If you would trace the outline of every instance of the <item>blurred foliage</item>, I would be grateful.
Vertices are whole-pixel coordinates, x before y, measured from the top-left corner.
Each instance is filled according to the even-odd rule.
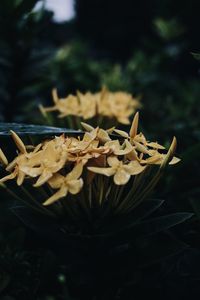
[[[161,142],[166,144],[173,135],[177,135],[178,143],[177,153],[183,160],[177,168],[164,177],[155,194],[167,200],[163,206],[163,212],[170,214],[179,211],[195,211],[197,216],[185,225],[178,226],[175,232],[190,248],[176,254],[175,258],[169,257],[146,268],[144,273],[135,272],[131,279],[124,275],[127,281],[114,296],[111,290],[108,299],[132,299],[133,294],[136,300],[145,297],[144,290],[150,295],[164,299],[175,298],[193,298],[200,292],[197,283],[200,278],[200,219],[199,206],[200,190],[199,183],[200,171],[198,166],[200,147],[200,118],[199,97],[200,93],[199,74],[199,17],[198,0],[185,1],[161,0],[122,1],[88,0],[75,0],[76,18],[69,22],[57,24],[52,21],[52,13],[42,8],[37,11],[33,10],[38,0],[0,0],[0,120],[8,122],[14,121],[39,124],[44,122],[38,108],[38,104],[51,105],[51,89],[56,86],[61,97],[78,89],[82,91],[90,90],[94,92],[106,84],[113,91],[121,89],[132,93],[136,96],[140,96],[143,104],[141,116],[143,126],[149,139],[159,137]],[[71,299],[66,288],[66,281],[73,282],[75,267],[63,265],[59,260],[59,254],[45,251],[50,246],[34,235],[32,231],[22,229],[20,224],[10,213],[11,200],[5,193],[1,193],[0,240],[0,298],[4,300],[27,299],[50,300]],[[159,253],[161,245],[169,245],[166,235],[161,235],[147,241],[140,241],[140,247],[152,247],[150,253]],[[126,251],[124,246],[116,250],[121,254],[121,259]],[[107,299],[102,287],[101,299]],[[128,252],[127,258],[131,257],[132,252]]]

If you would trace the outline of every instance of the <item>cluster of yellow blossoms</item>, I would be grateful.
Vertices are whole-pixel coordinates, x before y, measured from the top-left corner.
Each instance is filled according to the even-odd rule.
[[[140,106],[140,102],[136,99],[131,96],[133,95],[123,92],[111,92],[104,87],[100,92],[95,93],[87,92],[84,94],[80,92],[77,92],[76,95],[69,95],[65,98],[61,99],[58,97],[57,90],[53,89],[52,93],[54,104],[54,106],[45,108],[42,106],[40,106],[40,110],[44,115],[48,112],[56,111],[59,112],[59,118],[70,117],[77,117],[82,120],[86,120],[94,118],[97,123],[92,125],[99,126],[102,120],[99,120],[105,117],[108,119],[112,119],[116,122],[123,124],[130,124],[129,118]]]
[[[96,178],[113,178],[114,185],[110,180],[108,187],[112,185],[116,187],[125,186],[132,177],[136,179],[154,165],[159,165],[159,171],[167,164],[175,164],[180,160],[174,156],[176,145],[175,137],[167,153],[163,153],[164,147],[156,142],[149,142],[142,133],[138,133],[138,122],[139,114],[136,113],[129,133],[113,128],[109,130],[104,130],[98,127],[94,128],[90,125],[83,123],[83,126],[86,131],[81,137],[81,132],[78,137],[70,137],[63,135],[43,142],[35,147],[26,146],[15,132],[10,132],[18,149],[18,155],[10,164],[2,150],[0,152],[0,160],[10,174],[1,179],[0,182],[3,183],[11,179],[16,179],[18,186],[22,185],[25,179],[33,180],[33,186],[37,188],[47,184],[52,192],[49,198],[44,201],[43,205],[47,206],[67,196],[68,192],[73,195],[77,194],[82,190],[83,186],[91,186]],[[109,187],[103,194],[104,202],[109,196]],[[103,187],[96,185],[94,193],[100,191]]]

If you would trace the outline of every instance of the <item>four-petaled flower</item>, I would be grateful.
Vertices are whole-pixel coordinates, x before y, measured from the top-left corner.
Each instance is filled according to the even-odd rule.
[[[106,176],[113,176],[114,174],[114,183],[117,185],[122,185],[126,184],[129,180],[131,176],[141,174],[139,173],[143,172],[146,167],[141,165],[138,161],[132,161],[128,163],[124,163],[114,156],[111,156],[107,158],[107,162],[109,167],[104,168],[94,167],[88,167],[88,171],[89,170],[95,173],[102,174]]]

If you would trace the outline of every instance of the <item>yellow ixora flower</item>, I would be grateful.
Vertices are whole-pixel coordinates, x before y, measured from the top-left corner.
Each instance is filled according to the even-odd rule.
[[[132,151],[131,151],[127,154],[127,158],[131,160],[137,159],[136,160],[140,161],[141,164],[154,164],[161,165],[165,158],[166,158],[166,154],[161,153],[158,151],[163,150],[165,150],[165,147],[161,145],[157,142],[151,142],[147,141],[145,137],[142,133],[138,133],[139,113],[137,112],[134,117],[129,133],[120,130],[114,129],[114,131],[120,135],[128,140],[133,147]],[[176,157],[173,157],[169,164],[174,164],[179,163],[180,159]]]
[[[102,96],[98,106],[98,111],[100,115],[106,116],[109,118],[115,118],[119,123],[124,124],[130,124],[129,117],[134,113],[136,109],[140,107],[139,101],[138,100],[133,98],[132,95],[124,92],[118,91],[120,92],[111,92],[104,88],[104,90],[102,90]]]
[[[137,175],[144,171],[145,167],[146,166],[141,166],[139,162],[137,161],[132,161],[127,163],[123,163],[123,161],[121,161],[115,156],[111,156],[107,158],[108,167],[104,168],[94,167],[88,167],[88,171],[89,170],[95,173],[102,174],[106,176],[113,176],[114,174],[114,183],[117,185],[123,185],[127,183],[132,175]]]
[[[113,128],[106,130],[83,123],[82,122],[85,132],[83,136],[70,137],[63,135],[42,142],[36,146],[26,146],[17,134],[13,132],[10,133],[17,147],[17,156],[10,164],[3,152],[0,148],[0,162],[10,174],[0,179],[0,184],[12,179],[16,179],[18,185],[22,185],[26,179],[30,179],[31,188],[44,188],[44,193],[49,193],[43,204],[47,206],[67,197],[68,193],[72,194],[77,202],[84,207],[92,208],[92,201],[96,201],[101,206],[105,201],[109,201],[109,193],[115,189],[114,185],[118,185],[113,197],[117,197],[116,203],[120,203],[121,207],[126,210],[131,206],[136,196],[138,201],[148,194],[158,181],[162,172],[166,165],[178,163],[180,159],[174,156],[176,148],[176,138],[174,138],[170,147],[167,153],[164,152],[165,148],[157,142],[148,141],[142,132],[138,132],[139,114],[136,113],[131,126],[129,133]],[[117,194],[118,189],[129,182],[131,180],[130,188],[133,193],[123,205],[123,199],[118,199],[122,193]],[[152,170],[152,165],[157,165],[158,173],[149,183],[142,185],[141,182],[146,180],[147,170]],[[55,93],[54,97],[55,105],[59,100]],[[105,177],[113,177],[113,181],[109,179]],[[115,135],[111,135],[114,131]]]
[[[24,165],[25,166],[27,165],[28,159],[32,158],[33,160],[37,154],[37,152],[41,146],[41,144],[40,144],[35,148],[33,152],[29,154],[26,149],[26,147],[22,141],[19,137],[15,132],[11,131],[11,135],[19,151],[19,153],[17,157],[10,163],[8,163],[7,159],[2,150],[1,151],[1,158],[6,166],[6,170],[12,173],[8,175],[1,179],[0,182],[2,183],[8,180],[13,180],[11,179],[17,178],[17,184],[20,185],[23,183],[26,174],[24,172],[21,167]]]
[[[129,118],[135,111],[137,109],[141,106],[139,100],[132,97],[132,95],[121,91],[117,92],[112,92],[106,89],[107,88],[102,88],[102,90],[96,93],[87,92],[83,93],[79,91],[74,95],[69,95],[65,98],[59,98],[56,89],[52,89],[52,93],[54,105],[51,107],[46,107],[46,108],[41,105],[39,107],[41,112],[43,116],[47,117],[46,113],[56,111],[59,113],[58,117],[61,118],[73,116],[72,121],[73,126],[79,124],[81,120],[92,120],[95,126],[101,125],[104,117],[108,120],[109,119],[113,119],[115,123],[130,124]]]
[[[49,198],[42,204],[46,206],[49,205],[62,198],[67,196],[68,192],[72,194],[75,194],[79,193],[83,185],[83,181],[80,177],[83,171],[83,165],[81,162],[74,167],[72,171],[65,176],[62,175],[58,173],[54,175],[51,179],[48,180],[48,183],[52,189],[58,189],[58,191]]]

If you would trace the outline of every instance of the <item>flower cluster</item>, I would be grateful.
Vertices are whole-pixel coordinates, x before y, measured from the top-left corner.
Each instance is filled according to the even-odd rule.
[[[106,117],[107,121],[109,120],[114,120],[116,125],[117,122],[123,124],[130,124],[129,118],[140,106],[140,102],[129,94],[121,91],[117,92],[111,92],[104,87],[100,92],[92,94],[91,92],[87,92],[84,94],[78,91],[75,95],[69,95],[65,98],[61,99],[58,97],[57,90],[53,89],[52,93],[54,104],[54,106],[45,108],[40,105],[40,109],[44,116],[48,112],[55,111],[59,112],[59,118],[70,117],[74,117],[83,120],[88,120],[94,118],[96,123],[95,126],[100,126],[100,122],[102,125],[102,118]],[[76,126],[78,122],[72,122]]]
[[[64,198],[69,194],[75,195],[80,193],[83,187],[87,188],[92,186],[96,200],[101,207],[102,202],[110,201],[109,193],[112,188],[122,187],[128,183],[132,177],[133,181],[130,187],[130,191],[135,193],[141,185],[141,177],[151,169],[153,165],[159,165],[159,172],[144,187],[142,193],[139,193],[139,200],[143,198],[143,192],[149,192],[157,181],[158,175],[167,164],[175,164],[180,160],[173,155],[176,147],[176,139],[174,138],[169,150],[164,154],[165,148],[156,142],[149,142],[142,133],[138,133],[138,124],[139,114],[136,113],[129,133],[113,128],[107,131],[98,127],[94,128],[90,125],[84,123],[82,124],[86,131],[82,136],[74,137],[70,137],[63,135],[45,141],[35,147],[26,146],[15,132],[10,132],[18,149],[18,155],[10,164],[2,150],[0,152],[0,160],[10,174],[1,179],[0,182],[3,183],[11,179],[16,179],[17,185],[21,186],[25,180],[32,180],[34,188],[36,188],[47,185],[51,193],[48,198],[44,201],[43,205],[47,206]],[[124,199],[118,199],[118,204],[123,205]],[[137,201],[130,198],[127,203],[131,207],[130,201]],[[106,180],[110,180],[107,184],[107,189],[104,185]]]

